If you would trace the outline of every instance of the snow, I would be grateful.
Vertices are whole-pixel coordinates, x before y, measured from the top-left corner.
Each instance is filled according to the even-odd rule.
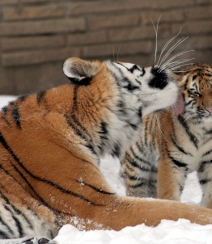
[[[192,224],[187,220],[183,219],[179,219],[177,222],[168,220],[162,220],[160,224],[156,227],[148,227],[143,224],[133,227],[127,227],[119,231],[105,230],[85,231],[81,231],[70,225],[64,225],[60,230],[58,234],[54,240],[59,244],[118,244],[116,243],[125,244],[161,244],[159,243],[168,244],[212,244],[212,225],[200,226],[202,225]],[[101,160],[100,169],[108,182],[115,191],[120,195],[125,195],[125,190],[119,175],[119,161],[109,156],[108,156]],[[201,199],[201,190],[197,180],[196,171],[188,176],[183,193],[180,201],[191,204],[198,204]],[[0,107],[5,106],[9,101],[14,99],[14,96],[0,96]]]

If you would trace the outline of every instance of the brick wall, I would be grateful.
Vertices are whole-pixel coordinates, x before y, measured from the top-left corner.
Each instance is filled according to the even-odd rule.
[[[165,43],[182,29],[178,39],[185,35],[190,37],[177,50],[178,52],[183,50],[196,49],[194,53],[189,53],[183,57],[195,57],[197,62],[203,62],[212,63],[212,0],[111,0],[0,0],[0,94],[22,94],[44,89],[67,82],[61,70],[61,66],[66,57],[75,56],[88,59],[117,59],[137,63],[141,65],[153,64],[155,44],[155,35],[151,19],[156,23],[161,14],[158,37],[158,51],[160,52]]]

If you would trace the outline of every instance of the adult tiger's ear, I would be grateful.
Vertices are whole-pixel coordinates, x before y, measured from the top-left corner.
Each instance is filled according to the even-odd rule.
[[[98,70],[98,63],[96,62],[92,62],[83,60],[79,58],[77,58],[73,57],[75,58],[70,58],[65,61],[62,68],[64,73],[72,83],[78,84],[81,85],[89,85],[93,77],[97,74]]]

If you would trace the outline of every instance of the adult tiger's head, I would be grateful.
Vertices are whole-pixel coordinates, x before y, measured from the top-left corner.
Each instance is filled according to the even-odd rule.
[[[165,108],[171,105],[176,101],[178,88],[177,88],[173,74],[169,71],[160,71],[159,68],[153,67],[144,68],[134,64],[108,61],[102,62],[97,61],[91,62],[82,60],[78,58],[68,58],[63,65],[63,72],[68,77],[71,82],[76,84],[80,87],[83,87],[84,91],[80,101],[77,102],[82,104],[87,101],[88,97],[92,97],[92,104],[98,111],[98,113],[104,113],[105,117],[99,126],[99,129],[103,135],[100,139],[103,142],[99,143],[107,147],[99,147],[101,153],[108,152],[109,149],[113,144],[112,153],[120,157],[121,148],[126,149],[125,143],[127,146],[140,129],[142,115],[145,115],[157,110]],[[85,107],[95,110],[87,103]],[[95,119],[96,113],[94,110],[93,116]]]
[[[191,122],[198,123],[202,121],[211,121],[212,117],[212,66],[205,64],[196,64],[185,68],[179,77],[180,83],[180,88],[183,96],[179,99],[178,106],[180,112],[185,118],[190,120]]]

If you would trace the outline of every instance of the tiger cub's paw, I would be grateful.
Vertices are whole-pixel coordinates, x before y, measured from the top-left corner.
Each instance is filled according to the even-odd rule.
[[[53,244],[55,243],[46,238],[42,238],[38,239],[34,237],[32,238],[30,238],[22,242],[22,244]]]

